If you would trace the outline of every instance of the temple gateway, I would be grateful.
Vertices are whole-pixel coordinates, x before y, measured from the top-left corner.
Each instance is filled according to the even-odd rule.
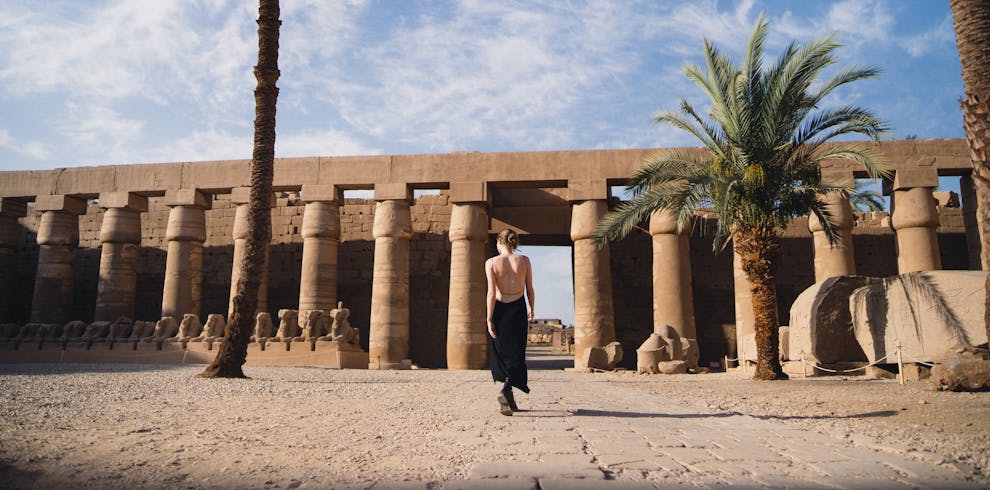
[[[411,366],[475,369],[486,367],[484,259],[494,254],[494,235],[508,226],[520,232],[523,246],[572,246],[576,365],[588,362],[587,350],[619,344],[626,353],[620,365],[636,366],[635,350],[654,334],[695,340],[702,366],[746,352],[745,340],[752,332],[752,312],[745,279],[730,248],[714,255],[706,225],[714,217],[698,215],[693,229],[680,235],[662,213],[628,238],[599,250],[591,239],[596,224],[614,202],[610,189],[623,183],[654,150],[616,150],[290,158],[276,159],[272,204],[272,241],[258,309],[272,332],[288,310],[299,326],[313,312],[347,308],[356,348],[334,353],[337,365],[389,370]],[[194,346],[208,358],[211,342],[187,342],[175,333],[143,322],[169,317],[185,324],[189,314],[186,339],[210,337],[190,330],[209,315],[215,327],[226,315],[246,232],[248,160],[103,166],[0,172],[0,324],[0,359],[66,360],[83,351],[102,359],[144,352],[189,361]],[[818,222],[794,219],[783,237],[777,285],[782,323],[799,293],[828,277],[850,275],[883,276],[944,269],[981,270],[969,152],[963,139],[891,141],[878,145],[894,176],[882,189],[892,197],[892,213],[852,213],[847,202],[827,195],[837,211],[841,245],[830,248]],[[247,359],[290,364],[321,363],[316,333],[254,345]],[[826,178],[852,181],[867,174],[850,163],[838,162],[821,168]],[[962,197],[935,192],[940,176],[959,178]],[[343,199],[345,190],[373,190],[373,199]],[[74,334],[65,325],[76,320],[87,327]],[[366,351],[367,364],[345,356]],[[415,198],[415,190],[440,190]]]

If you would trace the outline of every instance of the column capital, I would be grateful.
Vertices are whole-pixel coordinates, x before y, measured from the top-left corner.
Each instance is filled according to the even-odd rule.
[[[336,204],[340,204],[343,200],[343,189],[333,184],[304,184],[301,188],[300,199],[304,202],[330,202]]]
[[[103,208],[120,208],[140,212],[147,212],[148,208],[148,201],[147,197],[128,192],[104,192],[99,194],[99,206]]]
[[[168,206],[189,206],[196,207],[207,210],[212,208],[212,195],[203,192],[197,189],[179,189],[166,191],[164,204]]]
[[[38,211],[60,211],[80,215],[85,214],[87,210],[87,204],[85,200],[76,197],[65,195],[38,195],[35,201],[35,209]]]
[[[913,167],[909,168],[896,169],[892,187],[892,191],[905,190],[910,188],[925,187],[933,188],[938,187],[938,178],[937,169],[933,167]]]
[[[26,216],[27,206],[25,202],[15,200],[8,198],[0,198],[0,216],[18,218]]]
[[[572,215],[570,233],[571,240],[575,241],[593,238],[596,229],[599,223],[605,216],[608,212],[606,200],[583,200],[572,204]]]
[[[380,183],[374,185],[374,200],[378,201],[393,200],[404,200],[408,202],[412,202],[412,193],[407,184],[405,183]]]
[[[607,200],[609,196],[609,187],[606,180],[602,179],[601,180],[579,181],[568,181],[568,195],[567,200],[571,202],[590,200]]]
[[[650,235],[669,234],[686,234],[690,228],[686,228],[682,231],[678,233],[677,226],[677,216],[672,212],[666,209],[662,209],[651,213],[649,221],[649,229]]]
[[[475,182],[451,182],[449,190],[450,201],[455,204],[480,203],[488,204],[490,197],[488,190],[488,186],[486,181],[477,181]]]
[[[247,204],[250,200],[250,195],[251,187],[236,187],[231,190],[230,201],[235,204]],[[269,207],[273,209],[276,205],[275,193],[270,193],[269,198]]]

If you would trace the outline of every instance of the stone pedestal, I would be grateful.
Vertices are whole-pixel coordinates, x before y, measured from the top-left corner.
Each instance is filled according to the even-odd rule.
[[[854,225],[852,208],[848,199],[837,194],[830,194],[823,197],[826,204],[826,209],[831,215],[832,225],[837,238],[836,243],[830,243],[824,231],[823,225],[816,215],[810,214],[808,218],[808,225],[813,235],[815,281],[820,282],[829,277],[855,275],[855,265],[852,232]]]
[[[896,234],[899,274],[904,274],[909,272],[941,269],[940,255],[936,231],[939,224],[936,200],[932,197],[932,189],[938,185],[937,173],[934,168],[897,170],[893,186],[893,206],[891,218],[891,225]]]
[[[653,265],[653,312],[654,332],[659,333],[669,326],[675,330],[680,338],[696,339],[696,329],[693,302],[688,230],[678,234],[676,217],[667,211],[653,213],[650,219],[649,230],[652,237]]]
[[[232,233],[233,243],[233,259],[231,273],[231,285],[229,297],[227,318],[229,319],[233,312],[233,303],[236,292],[237,284],[242,274],[242,263],[246,250],[246,243],[250,233],[248,221],[250,210],[249,200],[250,196],[250,187],[240,187],[232,189],[231,196],[231,202],[236,205],[235,216]],[[263,312],[267,310],[268,257],[266,256],[259,285],[256,312]],[[274,195],[270,195],[269,207],[274,207],[276,201]],[[252,313],[251,317],[256,316]]]
[[[587,368],[582,363],[585,350],[591,347],[604,347],[615,340],[614,312],[612,295],[609,250],[608,246],[599,249],[594,242],[593,234],[598,222],[608,213],[606,201],[597,199],[574,202],[572,206],[572,215],[570,235],[573,242],[574,263],[573,270],[574,278],[575,368]]]
[[[0,323],[14,321],[12,310],[13,293],[15,289],[15,268],[17,247],[21,232],[21,227],[17,219],[26,215],[26,203],[0,198]]]
[[[102,223],[100,237],[102,244],[99,279],[94,317],[96,321],[113,321],[122,315],[133,319],[135,309],[138,251],[141,240],[141,213],[147,211],[148,202],[146,197],[123,192],[121,193],[101,193],[98,204],[105,209]]]
[[[78,216],[86,213],[87,205],[84,200],[64,195],[37,196],[34,209],[43,212],[36,237],[39,248],[38,265],[34,289],[31,314],[31,323],[65,323],[70,320],[73,297],[73,284],[74,280],[73,263],[77,246],[79,242],[79,227]]]
[[[339,193],[333,185],[303,185],[301,198],[306,203],[301,232],[304,241],[299,296],[299,310],[321,310],[328,311],[336,306],[337,298],[338,250],[340,235]]]
[[[399,198],[376,187],[375,197],[378,201],[375,212],[373,230],[375,246],[369,341],[369,369],[401,369],[409,364],[401,361],[408,359],[409,343],[409,243],[411,236],[410,202],[408,196]]]
[[[166,232],[168,244],[161,316],[180,318],[187,314],[200,315],[203,243],[206,237],[205,210],[211,208],[211,197],[193,188],[167,192],[164,204],[171,206]]]
[[[449,369],[482,369],[487,365],[486,311],[485,296],[486,292],[485,257],[485,245],[488,235],[488,215],[485,203],[455,203],[452,210],[449,237],[451,244],[451,256],[447,340],[447,364]]]

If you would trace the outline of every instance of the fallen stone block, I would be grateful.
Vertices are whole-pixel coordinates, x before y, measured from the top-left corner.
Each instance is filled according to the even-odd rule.
[[[805,359],[828,363],[866,360],[866,356],[853,333],[852,318],[849,307],[849,298],[856,289],[881,281],[881,279],[862,276],[835,276],[814,284],[801,293],[791,306],[786,359],[800,360],[802,351]],[[755,360],[755,341],[745,340],[746,359]],[[752,349],[748,346],[752,341]]]
[[[869,362],[875,362],[887,356],[886,364],[896,362],[895,353],[899,344],[905,362],[933,362],[949,351],[959,352],[972,349],[987,342],[986,332],[984,324],[986,271],[922,271],[881,279],[854,291],[848,302],[851,315],[853,334]]]

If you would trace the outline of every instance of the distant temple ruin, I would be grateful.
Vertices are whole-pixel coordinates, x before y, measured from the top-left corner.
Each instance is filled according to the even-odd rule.
[[[272,244],[258,309],[277,319],[279,310],[332,310],[343,300],[372,368],[391,369],[410,365],[470,369],[486,367],[484,259],[495,253],[492,236],[508,226],[519,231],[523,247],[545,245],[573,246],[575,353],[579,365],[584,350],[618,341],[627,353],[622,364],[634,368],[636,348],[653,333],[670,325],[680,338],[697,339],[702,365],[738,353],[737,342],[752,332],[752,312],[745,279],[730,249],[715,256],[701,215],[691,231],[678,235],[670,218],[658,213],[643,231],[598,250],[591,233],[613,203],[610,187],[622,185],[654,150],[616,150],[292,158],[276,159],[272,208]],[[0,323],[58,325],[73,321],[114,323],[120,316],[143,321],[227,313],[246,227],[248,161],[229,161],[125,165],[0,172]],[[858,274],[880,276],[924,270],[981,268],[969,155],[964,139],[887,141],[878,146],[894,175],[883,187],[893,200],[892,213],[853,214],[844,200],[831,196],[843,242],[831,249],[816,220],[795,219],[783,237],[778,282],[782,322],[795,298],[812,284],[830,276]],[[940,175],[960,178],[963,207],[932,198]],[[825,178],[851,181],[867,175],[849,162],[835,162],[822,167]],[[343,190],[373,190],[373,199],[343,199]],[[441,194],[412,198],[417,189],[439,189]]]

